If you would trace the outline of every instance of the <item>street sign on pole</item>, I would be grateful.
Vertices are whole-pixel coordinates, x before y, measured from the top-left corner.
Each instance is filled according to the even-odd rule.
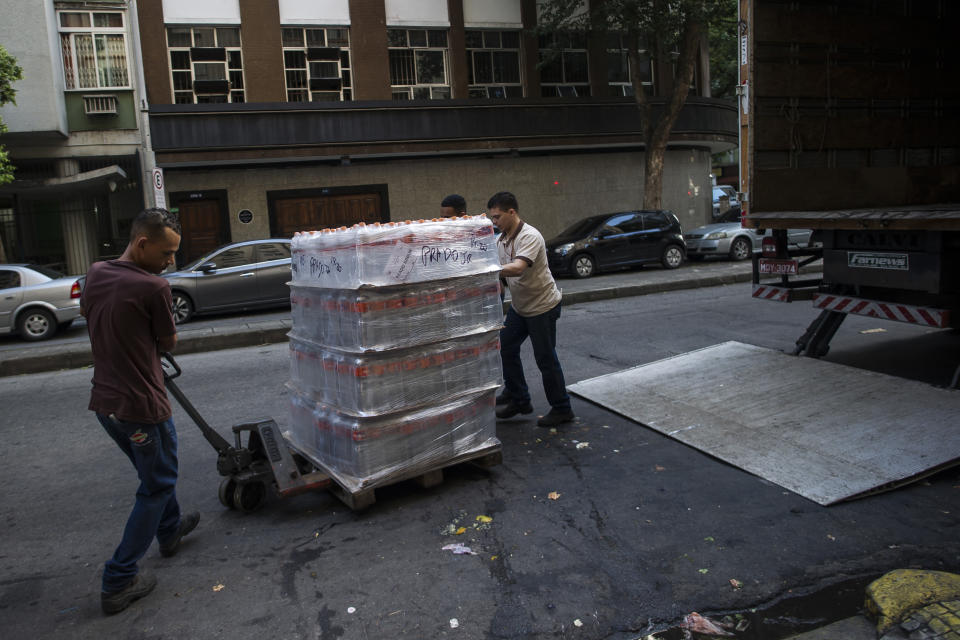
[[[163,170],[157,167],[152,170],[152,179],[154,194],[154,200],[156,208],[166,208],[166,203],[164,189],[164,181]]]

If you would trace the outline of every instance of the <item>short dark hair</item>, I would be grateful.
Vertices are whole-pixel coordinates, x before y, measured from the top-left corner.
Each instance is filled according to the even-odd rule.
[[[132,224],[130,234],[130,242],[134,241],[139,235],[145,235],[152,240],[162,237],[164,228],[170,228],[179,235],[181,232],[180,224],[177,216],[166,209],[160,208],[149,208],[139,213],[135,218]]]
[[[506,211],[512,209],[519,211],[519,207],[516,196],[510,192],[506,191],[502,191],[493,195],[489,200],[487,206],[488,209],[496,208],[502,211]]]
[[[455,194],[449,194],[441,201],[441,207],[453,207],[458,213],[466,213],[466,201],[461,195]]]

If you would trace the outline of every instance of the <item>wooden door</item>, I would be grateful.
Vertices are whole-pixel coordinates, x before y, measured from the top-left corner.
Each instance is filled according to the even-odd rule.
[[[224,217],[219,200],[197,199],[199,200],[183,200],[178,203],[181,229],[181,243],[177,263],[181,266],[198,258],[224,244],[228,241],[227,231],[224,227]]]
[[[274,201],[272,232],[273,237],[287,238],[292,237],[295,232],[350,226],[358,222],[373,223],[382,221],[381,196],[377,193],[337,195],[279,198]]]

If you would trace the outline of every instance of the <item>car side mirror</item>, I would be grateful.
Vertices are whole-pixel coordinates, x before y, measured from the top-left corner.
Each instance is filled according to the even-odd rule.
[[[212,262],[207,262],[200,264],[197,270],[204,273],[208,273],[216,270],[216,263]]]

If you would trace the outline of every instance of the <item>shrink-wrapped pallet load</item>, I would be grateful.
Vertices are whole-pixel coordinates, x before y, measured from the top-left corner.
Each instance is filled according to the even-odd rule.
[[[326,472],[347,492],[359,492],[443,467],[452,462],[500,449],[495,432],[494,394],[501,379],[498,329],[502,326],[499,268],[492,224],[485,216],[464,216],[459,218],[366,225],[296,234],[292,243],[290,366],[291,426],[285,437],[292,446]]]

